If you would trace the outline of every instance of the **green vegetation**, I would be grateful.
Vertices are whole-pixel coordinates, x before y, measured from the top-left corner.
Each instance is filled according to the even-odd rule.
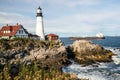
[[[55,41],[50,41],[50,42],[49,48],[51,49],[52,48],[56,45]]]
[[[54,41],[42,41],[28,38],[15,38],[11,40],[5,39],[0,39],[0,51],[6,50],[10,50],[18,48],[24,49],[28,48],[26,49],[30,48],[28,49],[31,50],[35,48],[46,48],[46,49],[50,48],[50,49],[54,48],[55,45],[59,45]]]
[[[5,39],[0,39],[0,43],[2,43],[9,40]]]
[[[8,50],[6,51],[14,49],[18,50],[16,49],[25,49],[29,51],[35,48],[36,46],[36,48],[41,47],[39,48],[44,47],[49,48],[48,44],[49,46],[48,41],[42,41],[28,38],[15,38],[11,40],[4,39],[0,39],[0,51]]]
[[[4,66],[0,64],[0,76],[0,80],[12,80],[10,79],[15,80],[76,80],[76,77],[72,75],[65,73],[63,73],[57,70],[53,69],[52,69],[48,67],[47,68],[38,64],[37,64],[36,60],[32,65],[29,65],[19,64],[19,71],[18,75],[17,75],[13,77],[10,73],[10,69],[11,65],[9,64],[5,65],[4,68],[2,67],[1,66]]]
[[[51,41],[42,41],[33,39],[25,38],[15,38],[11,40],[1,39],[0,42],[0,54],[2,58],[0,59],[4,62],[0,62],[0,80],[76,80],[76,76],[75,75],[67,74],[69,73],[64,73],[61,71],[63,66],[68,65],[69,63],[69,61],[67,61],[67,57],[63,54],[59,53],[60,54],[52,55],[52,56],[48,54],[48,56],[46,53],[45,59],[41,59],[39,60],[35,59],[31,60],[26,60],[22,62],[22,59],[27,56],[27,57],[31,55],[29,51],[36,50],[39,52],[38,48],[39,49],[44,50],[52,50],[52,52],[54,48],[60,47],[59,42]],[[11,73],[11,67],[15,64],[10,64],[13,63],[17,64],[18,68],[15,69],[18,69],[17,73]],[[14,68],[13,71],[15,71]],[[34,57],[33,54],[32,56]],[[6,65],[3,65],[4,64]]]

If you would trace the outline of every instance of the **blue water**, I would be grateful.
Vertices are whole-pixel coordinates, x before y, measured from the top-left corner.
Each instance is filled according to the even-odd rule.
[[[119,49],[120,45],[120,36],[118,37],[105,37],[105,39],[95,40],[91,40],[93,43],[103,45],[101,46],[108,47],[118,47]],[[67,37],[63,38],[60,39],[64,42],[64,43],[67,47],[68,46],[74,42],[74,40],[71,40]]]
[[[75,62],[72,60],[71,59],[72,63],[72,64],[68,66],[63,68],[63,71],[69,73],[73,73],[77,75],[79,79],[80,78],[86,78],[90,80],[120,80],[120,37],[106,37],[105,39],[99,40],[92,40],[93,43],[102,45],[105,48],[112,51],[115,55],[116,53],[116,55],[112,57],[113,62],[107,63],[99,63],[98,67],[89,66],[83,67],[79,64]],[[69,38],[65,37],[67,38],[62,38],[60,39],[64,42],[65,46],[68,46],[74,42],[74,40],[69,40]]]
[[[99,44],[100,44],[105,47],[120,47],[120,37],[106,37],[105,39],[99,40],[93,40],[94,43]]]

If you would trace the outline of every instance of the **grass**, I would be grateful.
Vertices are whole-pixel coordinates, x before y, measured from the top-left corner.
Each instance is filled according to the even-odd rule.
[[[19,64],[19,71],[18,75],[17,75],[13,77],[10,72],[10,69],[11,65],[9,64],[5,65],[4,68],[0,73],[0,80],[12,80],[10,79],[15,80],[76,80],[76,77],[72,77],[70,74],[61,72],[57,70],[51,68],[45,69],[44,66],[41,66],[35,62],[34,63],[33,65],[29,65],[29,66],[23,64]],[[0,69],[1,71],[1,67]]]

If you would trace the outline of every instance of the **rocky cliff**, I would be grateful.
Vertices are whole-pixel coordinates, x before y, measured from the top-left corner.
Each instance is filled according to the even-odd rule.
[[[84,66],[99,62],[110,62],[113,54],[111,51],[105,49],[101,46],[97,44],[93,44],[92,42],[84,40],[75,41],[75,42],[66,48],[62,42],[61,40],[53,41],[43,41],[28,39],[24,39],[16,38],[13,40],[7,40],[1,39],[0,42],[0,79],[5,80],[10,80],[15,77],[16,78],[18,78],[15,80],[22,79],[32,79],[30,80],[36,79],[38,78],[42,80],[46,78],[46,80],[51,79],[51,80],[56,79],[56,80],[60,79],[73,80],[71,79],[77,80],[76,76],[72,75],[61,74],[62,67],[67,65],[71,63],[70,62],[68,59],[68,58],[72,58],[73,59]],[[10,64],[11,66],[11,67],[9,66]],[[5,66],[3,65],[6,64]],[[57,69],[57,73],[56,71]],[[11,79],[10,77],[11,75]],[[82,80],[81,78],[80,80]],[[85,80],[84,78],[83,80]],[[31,77],[32,76],[34,77]]]
[[[66,65],[69,64],[69,61],[68,61],[66,48],[62,42],[60,41],[62,40],[52,41],[41,41],[37,40],[25,39],[21,39],[17,38],[13,40],[0,40],[0,63],[4,64],[9,63],[23,63],[27,65],[32,64],[33,61],[35,61],[39,62],[40,65],[46,66],[46,65],[51,67],[60,69],[61,67]]]
[[[101,45],[95,44],[92,43],[92,42],[85,40],[80,40],[76,41],[68,47],[68,52],[69,52],[68,56],[69,58],[73,58],[75,60],[79,63],[85,65],[83,66],[88,65],[99,62],[108,62],[112,61],[111,58],[113,54],[110,50],[108,50],[104,49]]]
[[[112,61],[111,58],[113,54],[110,50],[107,50],[105,49],[101,46],[97,44],[93,44],[92,42],[84,40],[80,40],[76,41],[72,44],[66,49],[66,48],[62,42],[61,40],[53,41],[43,41],[27,39],[21,39],[17,38],[13,40],[0,40],[0,63],[4,64],[9,62],[10,63],[16,63],[21,62],[28,65],[28,64],[32,64],[33,61],[35,61],[39,62],[40,65],[46,65],[51,67],[60,69],[64,66],[70,64],[68,58],[72,58],[73,59],[81,64],[86,65],[88,65],[99,62],[108,62]]]

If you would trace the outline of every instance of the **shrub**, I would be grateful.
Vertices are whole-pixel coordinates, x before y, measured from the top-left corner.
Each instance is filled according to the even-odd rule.
[[[12,49],[11,48],[11,47],[8,42],[4,42],[3,44],[4,50]]]
[[[20,68],[18,76],[12,77],[10,77],[10,73],[9,72],[10,68],[10,64],[8,64],[4,67],[3,72],[0,72],[0,80],[12,80],[10,79],[15,80],[74,80],[76,79],[71,79],[70,74],[64,73],[62,73],[54,69],[50,68],[47,70],[44,69],[44,67],[39,68],[37,62],[35,61],[33,65],[25,65],[21,63],[20,65],[19,63],[19,68]]]
[[[27,43],[30,39],[31,38],[15,38],[11,40],[14,41],[22,41],[23,43]]]
[[[0,43],[3,43],[9,40],[5,39],[0,39]]]
[[[50,42],[49,48],[51,49],[52,48],[56,45],[55,41],[50,41]]]

